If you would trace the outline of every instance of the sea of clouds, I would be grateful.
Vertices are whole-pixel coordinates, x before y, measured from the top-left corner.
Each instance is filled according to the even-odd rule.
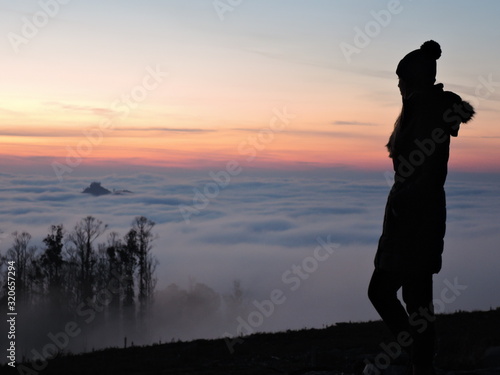
[[[0,250],[3,254],[12,244],[12,231],[28,231],[32,236],[32,245],[43,248],[42,241],[52,224],[63,224],[68,231],[83,217],[91,215],[109,225],[107,232],[115,231],[124,236],[136,216],[145,216],[156,223],[153,253],[158,260],[157,306],[167,306],[173,297],[169,285],[176,284],[178,288],[187,290],[195,285],[207,287],[221,296],[231,295],[234,281],[240,282],[245,307],[238,314],[226,315],[226,320],[203,320],[204,305],[193,307],[198,312],[182,324],[168,325],[168,312],[155,312],[161,317],[150,336],[151,341],[232,335],[254,331],[272,331],[324,326],[343,321],[362,321],[379,319],[367,298],[367,287],[373,268],[373,259],[381,230],[385,200],[390,187],[384,173],[366,173],[327,169],[307,172],[279,171],[246,171],[215,187],[213,178],[206,170],[189,173],[134,171],[72,176],[60,182],[53,176],[2,174],[0,188]],[[443,268],[435,278],[435,298],[439,300],[439,312],[496,308],[500,305],[499,243],[500,237],[498,214],[500,208],[498,176],[475,174],[452,174],[447,182],[448,216]],[[99,181],[108,189],[128,189],[133,194],[96,196],[80,193],[93,181]],[[187,220],[184,211],[196,208]],[[106,233],[97,241],[105,242]],[[207,300],[207,310],[214,307]],[[200,192],[207,199],[200,201]],[[271,306],[262,301],[273,301]],[[457,287],[450,291],[450,284]]]

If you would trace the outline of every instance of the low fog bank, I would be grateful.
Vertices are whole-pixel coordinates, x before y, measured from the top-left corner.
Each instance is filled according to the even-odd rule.
[[[201,338],[213,338],[265,331],[321,327],[343,321],[362,321],[379,319],[366,297],[366,288],[373,269],[373,258],[381,229],[383,210],[389,186],[383,173],[368,176],[281,172],[277,177],[268,173],[252,176],[237,176],[215,190],[214,179],[208,174],[194,177],[151,174],[102,176],[97,180],[110,189],[127,189],[135,193],[125,196],[114,195],[94,197],[79,193],[95,178],[75,177],[61,183],[50,178],[3,175],[0,248],[3,255],[11,245],[11,231],[28,231],[32,236],[32,245],[40,247],[50,225],[62,223],[68,230],[84,216],[92,215],[110,226],[107,230],[125,234],[133,218],[141,214],[154,221],[155,239],[152,252],[159,262],[156,271],[157,282],[153,304],[146,318],[133,324],[123,319],[111,319],[105,308],[87,306],[82,311],[94,310],[94,318],[90,321],[90,312],[70,317],[50,315],[19,306],[17,343],[19,357],[33,358],[33,349],[41,354],[47,345],[67,342],[62,351],[78,352],[112,346],[137,345]],[[488,176],[457,174],[451,176],[447,185],[448,221],[442,272],[435,276],[435,301],[438,313],[499,307],[500,291],[491,287],[500,283],[498,245],[499,185]],[[7,340],[1,340],[0,349],[4,351]]]

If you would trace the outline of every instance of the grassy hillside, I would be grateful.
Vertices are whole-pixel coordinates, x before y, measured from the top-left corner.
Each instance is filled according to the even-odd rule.
[[[360,374],[367,359],[372,361],[382,350],[380,344],[384,340],[387,344],[393,340],[381,321],[360,323],[342,323],[322,329],[308,329],[275,333],[264,333],[243,337],[233,342],[222,339],[161,344],[144,347],[132,347],[125,349],[112,348],[79,355],[64,355],[49,361],[45,370],[38,372],[25,370],[14,373],[35,374],[110,374],[137,374],[219,374],[302,374],[312,369],[349,374]],[[436,324],[439,338],[439,351],[435,363],[439,368],[447,370],[465,370],[485,367],[484,354],[488,348],[500,346],[500,309],[480,312],[462,312],[438,316]],[[12,369],[5,366],[0,372],[7,373]]]

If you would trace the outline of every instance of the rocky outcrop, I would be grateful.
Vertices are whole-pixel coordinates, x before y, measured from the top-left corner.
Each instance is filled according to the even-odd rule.
[[[102,187],[100,182],[92,182],[89,187],[85,188],[82,192],[83,193],[90,194],[96,196],[111,194],[111,191],[103,187]]]

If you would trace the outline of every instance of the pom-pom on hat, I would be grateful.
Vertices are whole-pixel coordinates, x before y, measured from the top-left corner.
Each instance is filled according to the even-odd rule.
[[[432,86],[436,79],[436,61],[441,55],[441,49],[439,44],[433,40],[429,40],[422,44],[420,48],[409,53],[400,61],[397,67],[396,74],[410,86],[416,88],[421,87]]]

